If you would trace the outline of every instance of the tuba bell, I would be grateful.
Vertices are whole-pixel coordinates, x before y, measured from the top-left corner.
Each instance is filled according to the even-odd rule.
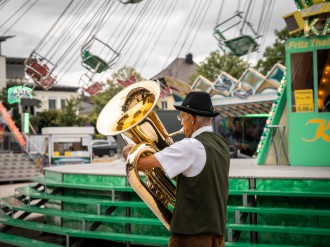
[[[140,157],[147,156],[155,153],[172,144],[173,144],[172,134],[168,134],[165,128],[156,114],[154,108],[160,96],[160,85],[154,81],[149,80],[138,82],[126,87],[112,98],[105,106],[102,110],[97,120],[97,128],[98,132],[104,135],[115,135],[122,134],[131,140],[136,144],[130,152],[127,158],[126,169],[127,177],[130,184],[135,191],[169,231],[172,215],[172,211],[175,204],[176,186],[175,182],[167,177],[163,170],[159,168],[155,168],[144,171],[146,179],[141,179],[139,172],[137,169],[137,163]],[[183,134],[182,130],[174,134]]]

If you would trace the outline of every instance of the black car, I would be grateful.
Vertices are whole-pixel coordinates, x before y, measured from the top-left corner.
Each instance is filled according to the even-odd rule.
[[[116,141],[113,137],[113,139],[107,140],[100,139],[92,141],[92,148],[93,156],[98,156],[102,157],[104,155],[114,156],[117,152],[117,150],[118,146]]]

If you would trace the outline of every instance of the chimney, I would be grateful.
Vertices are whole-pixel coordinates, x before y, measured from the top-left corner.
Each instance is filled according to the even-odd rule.
[[[184,61],[188,64],[192,65],[193,63],[193,55],[190,53],[186,55],[186,60]]]

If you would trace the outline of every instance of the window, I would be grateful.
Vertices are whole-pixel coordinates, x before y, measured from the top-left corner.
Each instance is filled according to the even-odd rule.
[[[161,102],[162,106],[162,109],[167,109],[167,101],[163,101]]]
[[[304,53],[295,53],[291,54],[291,76],[292,98],[292,112],[313,112],[314,110],[313,82],[313,52],[306,52]]]
[[[330,50],[321,50],[317,51],[317,62],[318,94],[318,111],[321,112],[330,112]]]
[[[65,99],[61,99],[61,109],[64,109],[66,105],[66,100]]]
[[[54,99],[49,99],[48,102],[48,110],[56,110],[56,100]]]

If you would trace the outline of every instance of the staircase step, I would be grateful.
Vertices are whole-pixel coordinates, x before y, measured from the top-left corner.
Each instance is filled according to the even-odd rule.
[[[21,228],[27,229],[35,231],[46,232],[59,235],[66,236],[67,238],[72,237],[92,239],[99,239],[115,241],[119,241],[137,243],[158,244],[162,244],[166,245],[168,241],[168,236],[156,236],[142,235],[121,233],[101,232],[90,231],[73,229],[57,226],[27,221],[16,219],[11,218],[7,215],[2,213],[0,216],[0,223],[6,225]]]
[[[63,218],[67,218],[79,220],[84,221],[101,222],[114,223],[123,223],[134,224],[153,225],[157,225],[161,226],[163,225],[158,218],[154,218],[132,217],[119,216],[103,215],[98,215],[90,214],[75,212],[60,210],[48,208],[42,208],[23,204],[18,206],[13,205],[11,208],[15,211],[20,211],[45,215],[62,217]]]
[[[26,186],[24,187],[16,188],[15,191],[20,194],[30,197],[32,199],[58,200],[63,202],[80,203],[82,204],[97,205],[121,207],[148,208],[146,204],[142,201],[117,201],[109,199],[99,199],[82,197],[74,196],[70,196],[54,194],[49,194],[44,192],[38,191],[30,187]]]
[[[84,184],[78,183],[72,183],[60,181],[57,181],[41,176],[39,177],[35,177],[30,180],[44,185],[49,186],[65,188],[86,189],[87,190],[97,190],[112,191],[112,190],[120,192],[134,192],[133,188],[129,186],[122,186],[102,185],[97,185],[88,183]]]
[[[60,245],[49,243],[31,239],[26,238],[10,234],[0,232],[0,243],[11,244],[9,245],[24,247],[32,247],[30,246],[37,247],[60,247],[63,245]]]

